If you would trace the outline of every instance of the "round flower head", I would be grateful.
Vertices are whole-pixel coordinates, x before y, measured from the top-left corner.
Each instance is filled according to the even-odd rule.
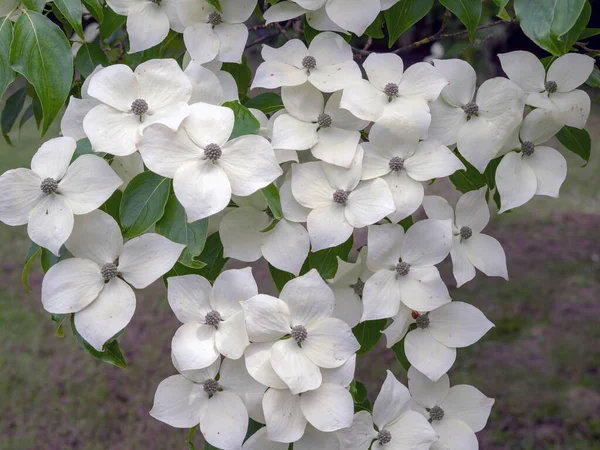
[[[126,65],[118,64],[103,69],[94,75],[89,84],[88,94],[103,103],[90,110],[83,120],[83,127],[95,151],[121,156],[128,155],[136,151],[136,147],[145,128],[154,123],[160,123],[175,131],[188,113],[187,103],[190,98],[192,89],[191,84],[175,60],[163,59],[144,62],[133,71]]]
[[[335,33],[325,32],[317,35],[307,49],[303,42],[298,39],[289,40],[281,47],[276,49],[263,45],[262,56],[264,61],[258,68],[252,85],[252,89],[260,87],[271,89],[283,86],[296,86],[301,85],[308,81],[321,91],[330,93],[343,89],[363,78],[359,67],[353,59],[353,54],[350,46],[342,37]]]
[[[589,95],[582,90],[576,89],[588,79],[594,69],[594,59],[589,56],[575,53],[569,53],[558,58],[549,66],[547,73],[541,61],[532,53],[524,51],[516,51],[498,55],[503,69],[510,79],[522,88],[526,94],[526,104],[552,111],[554,118],[562,124],[581,129],[584,127],[590,112],[591,102]]]
[[[101,206],[123,182],[103,159],[94,155],[82,155],[70,164],[76,148],[76,142],[68,136],[49,140],[43,144],[33,157],[31,163],[31,170],[23,168],[9,170],[0,176],[0,221],[12,226],[28,224],[28,234],[32,241],[58,255],[61,247],[73,231],[74,215],[86,214]]]
[[[139,145],[140,152],[145,163],[152,171],[166,177],[173,178],[173,188],[178,200],[186,210],[188,221],[192,222],[210,216],[223,210],[229,203],[232,195],[247,196],[268,185],[281,175],[282,171],[277,163],[271,144],[263,137],[255,135],[248,135],[229,140],[234,128],[234,112],[229,108],[200,103],[190,106],[190,113],[176,133],[161,125],[153,126],[146,131]]]

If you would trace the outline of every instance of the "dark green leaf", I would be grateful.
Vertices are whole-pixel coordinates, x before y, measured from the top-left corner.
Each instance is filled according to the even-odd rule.
[[[484,176],[486,180],[486,184],[487,184],[490,190],[494,189],[496,185],[495,182],[495,178],[497,168],[501,161],[503,157],[499,157],[492,160],[488,165],[484,173]]]
[[[591,17],[591,5],[586,1],[584,7],[575,24],[569,31],[558,39],[555,39],[557,48],[559,48],[562,54],[568,53],[573,46],[579,39],[580,34],[584,31]]]
[[[402,34],[414,25],[430,11],[434,2],[433,0],[403,0],[396,4],[391,8],[385,11],[384,15],[389,36],[388,46],[391,48]]]
[[[121,201],[122,201],[123,192],[117,189],[111,196],[100,208],[102,210],[111,216],[121,227],[119,213]]]
[[[347,261],[350,252],[353,246],[353,234],[346,242],[336,247],[325,249],[309,254],[307,259],[302,267],[301,274],[304,274],[314,268],[318,271],[323,279],[329,279],[334,277],[338,268],[338,263],[337,258],[339,256],[343,260]]]
[[[28,283],[28,278],[30,270],[33,264],[42,250],[40,246],[32,242],[29,247],[26,257],[21,277],[22,282],[27,291],[32,292]]]
[[[24,6],[29,10],[37,12],[42,12],[46,3],[47,0],[22,0],[21,2],[23,6]]]
[[[12,23],[8,16],[7,17],[0,19],[0,100],[1,100],[7,88],[15,79],[16,75],[10,64],[10,50],[13,34],[13,28]]]
[[[353,332],[361,346],[356,355],[364,355],[374,347],[379,341],[381,337],[381,332],[385,326],[387,321],[385,318],[380,320],[375,320],[362,322],[353,328]]]
[[[280,198],[279,192],[277,188],[274,184],[272,184],[262,189],[261,188],[261,193],[266,201],[268,206],[272,213],[275,219],[281,219],[283,216]]]
[[[220,12],[222,12],[223,11],[219,0],[206,0],[206,2],[214,7]]]
[[[81,39],[84,39],[82,24],[82,18],[83,10],[81,0],[54,0],[53,4],[57,7],[74,30]]]
[[[268,264],[269,271],[272,279],[278,291],[281,292],[281,291],[287,282],[295,278],[293,274],[286,272],[276,268],[270,264]]]
[[[110,64],[105,53],[103,52],[98,43],[95,42],[83,44],[77,53],[75,61],[75,66],[84,78],[87,78],[95,69],[99,65],[106,67]]]
[[[75,161],[79,156],[86,154],[93,154],[92,146],[88,138],[84,138],[77,141],[77,146],[72,158],[71,162]]]
[[[221,450],[218,448],[213,446],[207,442],[205,442],[204,446],[204,450]]]
[[[481,16],[482,8],[482,0],[440,0],[440,3],[457,16],[467,29],[469,33],[469,40],[472,42],[474,38],[477,26],[478,26]]]
[[[127,17],[120,15],[116,13],[110,8],[106,8],[104,11],[104,19],[102,23],[99,27],[99,31],[100,39],[104,41],[108,39],[121,27],[126,24]]]
[[[143,172],[132,179],[124,191],[120,206],[120,222],[124,230],[124,237],[129,238],[137,236],[145,232],[163,216],[170,191],[170,180],[160,176],[151,172]]]
[[[248,65],[244,63],[240,64],[234,63],[224,63],[220,69],[231,74],[235,80],[237,85],[240,99],[244,99],[250,87],[251,82],[252,78],[252,73]]]
[[[91,15],[97,20],[99,24],[102,24],[104,19],[104,11],[100,0],[83,0],[83,2],[86,6]]]
[[[413,225],[414,221],[413,217],[412,216],[408,216],[408,217],[400,221],[399,223],[403,228],[405,232]]]
[[[214,233],[207,238],[203,252],[198,259],[207,265],[204,268],[200,269],[199,274],[212,282],[217,278],[229,258],[223,258],[223,246],[218,233]]]
[[[391,348],[397,360],[406,371],[408,371],[411,365],[406,356],[405,351],[404,345],[405,343],[405,339],[403,339],[397,343]]]
[[[595,36],[600,34],[600,28],[587,28],[581,32],[579,38],[579,40],[584,40]]]
[[[568,32],[576,23],[584,7],[586,0],[515,0],[514,6],[517,17],[520,21],[521,28],[526,35],[538,45],[552,54],[559,56],[565,53],[563,49],[559,38]]]
[[[57,329],[54,336],[62,338],[64,337],[64,330],[62,324],[64,321],[68,316],[68,314],[51,314],[51,320],[55,322],[57,325]]]
[[[195,447],[192,441],[194,435],[198,426],[193,426],[195,427],[190,428],[188,433],[188,437],[186,441],[186,442],[188,446],[188,450],[195,450]]]
[[[45,134],[51,124],[65,103],[70,91],[73,77],[73,64],[70,44],[60,28],[46,17],[35,12],[27,11],[16,21],[13,41],[11,46],[10,59],[13,70],[23,75],[34,86],[42,107],[44,122],[41,134]]]
[[[564,126],[556,135],[557,138],[565,148],[579,156],[585,161],[584,167],[589,162],[591,151],[591,139],[589,133],[584,129],[579,129],[567,126]]]
[[[180,257],[180,262],[186,266],[192,264],[192,268],[200,268],[198,264],[194,264],[193,259],[202,253],[206,242],[208,229],[208,219],[202,219],[192,223],[188,223],[186,214],[184,209],[175,196],[171,195],[168,200],[165,209],[164,216],[155,224],[155,231],[174,242],[186,245]]]
[[[486,177],[483,175],[459,154],[455,154],[463,163],[468,170],[460,170],[449,176],[449,179],[460,192],[464,193],[481,188],[486,185]]]
[[[124,369],[129,368],[121,351],[117,340],[110,341],[104,344],[103,351],[100,352],[95,349],[80,335],[75,326],[74,319],[75,315],[71,314],[71,328],[77,341],[85,350],[96,358],[100,360]]]
[[[41,265],[44,272],[45,273],[53,266],[64,259],[67,255],[67,248],[63,245],[59,251],[59,256],[54,255],[52,252],[45,248],[42,249],[41,258]]]
[[[257,109],[261,111],[266,114],[271,114],[284,108],[284,106],[280,95],[274,93],[268,92],[270,93],[264,93],[250,99],[245,105],[248,108],[252,108]]]
[[[7,98],[0,120],[2,133],[6,136],[11,130],[23,108],[26,96],[26,87],[23,87],[14,92]]]
[[[19,131],[25,123],[33,117],[34,113],[33,109],[33,105],[29,105],[25,110],[20,120],[19,125]]]
[[[253,435],[259,430],[265,426],[265,425],[255,421],[253,419],[249,419],[248,429],[245,440],[246,439],[247,439]]]
[[[320,31],[316,30],[312,27],[310,25],[306,19],[306,17],[305,16],[303,25],[304,33],[304,37],[307,44],[308,46]]]
[[[366,388],[364,384],[356,380],[353,380],[350,386],[350,392],[352,396],[354,403],[354,412],[356,413],[360,411],[371,411],[372,409],[370,402],[368,398],[368,393]]]
[[[377,39],[384,38],[383,25],[384,27],[384,13],[380,13],[376,18],[372,24],[366,29],[365,34],[370,37]]]
[[[253,134],[255,135],[259,133],[260,129],[260,124],[251,112],[247,108],[236,101],[232,102],[227,102],[222,105],[233,110],[235,118],[235,123],[233,131],[230,137],[232,139],[245,135]]]
[[[586,82],[587,85],[597,88],[600,87],[600,71],[597,66],[594,66],[593,70],[590,76]]]

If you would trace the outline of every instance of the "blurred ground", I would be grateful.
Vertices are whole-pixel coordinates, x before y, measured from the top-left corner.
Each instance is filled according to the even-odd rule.
[[[508,256],[510,283],[481,276],[459,290],[452,290],[454,299],[475,304],[497,325],[478,345],[460,351],[456,365],[450,373],[452,384],[470,383],[497,400],[487,427],[479,436],[482,450],[589,450],[600,449],[600,195],[600,144],[600,107],[587,125],[594,138],[591,163],[583,169],[579,159],[565,151],[570,171],[559,200],[537,197],[526,206],[492,220],[487,232],[501,240]],[[75,343],[68,329],[64,339],[54,337],[55,327],[40,305],[41,270],[36,268],[29,278],[33,291],[29,295],[21,285],[20,274],[28,243],[26,229],[0,225],[0,450],[103,449],[186,449],[187,431],[173,429],[151,418],[148,414],[158,382],[174,373],[169,356],[170,340],[178,325],[166,301],[164,288],[160,282],[137,294],[137,313],[119,342],[131,368],[126,371],[96,361]],[[28,164],[40,141],[30,122],[22,131],[11,133],[15,147],[0,143],[0,172]],[[405,381],[405,374],[382,344],[379,349],[360,361],[357,378],[368,385],[371,396],[375,396],[389,366]],[[265,292],[273,290],[261,265],[254,271]],[[453,285],[449,262],[443,265],[444,280]],[[442,182],[435,183],[435,190],[446,190]],[[56,135],[56,126],[48,135]]]

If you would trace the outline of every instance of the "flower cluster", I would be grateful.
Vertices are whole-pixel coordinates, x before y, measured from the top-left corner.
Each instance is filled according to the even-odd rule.
[[[240,63],[249,33],[245,25],[258,0],[220,0],[220,9],[203,0],[106,0],[110,8],[126,17],[131,52],[148,49],[164,40],[170,29],[183,34],[188,53],[183,69],[175,59],[152,59],[132,69],[123,64],[97,68],[84,82],[80,98],[71,98],[61,125],[63,136],[46,142],[33,157],[30,169],[13,169],[0,176],[0,220],[11,226],[27,224],[31,240],[63,259],[47,271],[42,284],[42,306],[52,314],[73,314],[74,328],[98,352],[127,326],[136,310],[134,288],[143,289],[165,274],[169,305],[181,323],[171,342],[172,362],[178,373],[159,384],[150,415],[176,428],[199,427],[208,443],[223,450],[252,449],[340,449],[478,449],[476,433],[485,426],[494,401],[467,384],[450,387],[447,373],[456,359],[456,349],[473,345],[494,326],[479,309],[451,297],[437,266],[449,256],[458,288],[475,277],[477,268],[487,276],[509,278],[502,244],[483,232],[490,219],[488,186],[464,193],[453,208],[442,196],[425,195],[425,184],[468,169],[486,173],[491,161],[500,159],[493,174],[500,213],[527,203],[535,194],[557,197],[567,171],[564,156],[544,144],[564,126],[583,128],[590,112],[590,98],[578,88],[593,71],[593,58],[578,54],[561,55],[546,69],[534,55],[522,51],[500,55],[500,62],[508,77],[493,78],[476,87],[476,71],[465,61],[454,59],[420,62],[407,67],[397,54],[372,54],[364,60],[365,80],[350,45],[336,32],[362,34],[380,12],[393,6],[398,0],[294,0],[277,2],[264,16],[269,23],[304,16],[319,33],[308,46],[293,38],[277,49],[265,45],[251,88],[280,89],[283,108],[268,114],[241,106],[235,81],[221,63]],[[274,270],[289,274],[278,298],[260,293],[250,268],[225,270],[212,281],[197,271],[199,261],[188,262],[186,276],[172,270],[186,247],[148,228],[130,237],[105,206],[115,191],[125,189],[136,176],[149,171],[165,179],[188,224],[210,219],[210,230],[219,234],[224,256],[248,263],[264,258]],[[373,409],[356,411],[351,390],[360,343],[352,328],[379,322],[388,348],[401,343],[410,366],[407,389],[389,370]],[[362,228],[368,229],[367,245],[359,251],[354,263],[334,252]],[[327,276],[309,262],[320,251],[333,251],[337,270]],[[261,126],[249,135],[240,124],[242,114]],[[249,418],[265,426],[245,441]],[[79,153],[76,140],[88,138],[94,154]],[[422,206],[428,218],[413,223],[413,216]],[[278,194],[267,198],[263,190],[272,189]]]

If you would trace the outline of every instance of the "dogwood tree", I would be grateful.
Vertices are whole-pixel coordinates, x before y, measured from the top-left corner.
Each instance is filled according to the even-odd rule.
[[[465,0],[6,0],[0,6],[0,98],[12,84],[0,121],[8,147],[12,127],[34,118],[44,137],[60,114],[62,137],[46,138],[27,168],[11,169],[0,176],[0,221],[10,226],[26,225],[31,242],[23,272],[25,288],[32,263],[41,254],[45,271],[40,301],[61,332],[67,320],[76,340],[94,357],[120,367],[128,367],[118,341],[136,311],[135,289],[145,289],[161,276],[168,290],[164,295],[180,324],[171,341],[173,375],[157,385],[150,416],[175,428],[189,429],[187,446],[194,450],[193,435],[199,427],[208,450],[310,449],[477,450],[477,432],[485,427],[494,401],[468,384],[450,387],[448,374],[460,349],[474,344],[494,326],[482,311],[461,301],[460,289],[452,297],[447,285],[462,286],[481,273],[509,280],[510,264],[499,241],[483,230],[492,215],[525,205],[535,195],[557,197],[568,170],[561,151],[544,144],[553,137],[588,162],[591,138],[584,128],[590,111],[590,96],[581,86],[600,87],[600,72],[594,62],[600,54],[585,42],[599,30],[586,27],[592,14],[589,0]],[[536,54],[518,49],[498,55],[486,81],[464,56],[495,37],[493,29],[523,30]],[[355,372],[356,361],[374,348],[383,334],[399,365],[391,367],[373,357],[371,364],[386,377],[373,406]],[[280,295],[265,295],[251,268],[223,270],[229,258],[248,263],[263,260]],[[462,193],[457,202],[425,192],[439,178]],[[455,282],[443,278],[436,266],[451,258]],[[426,15],[436,30],[427,36],[420,22]],[[363,228],[368,238],[361,249],[353,238]],[[408,371],[408,388],[391,372]]]

